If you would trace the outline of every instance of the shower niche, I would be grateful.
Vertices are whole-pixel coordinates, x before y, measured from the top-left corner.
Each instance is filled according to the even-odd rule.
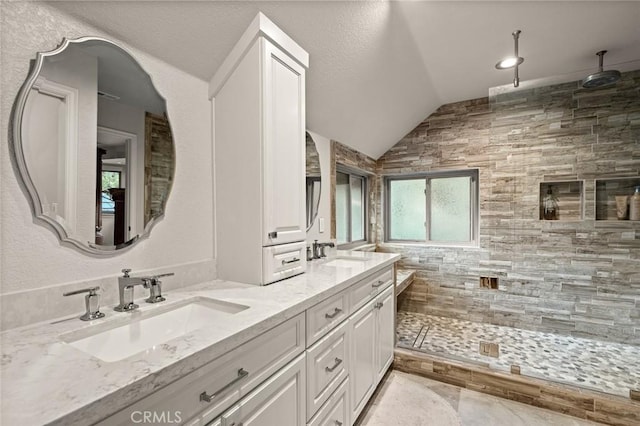
[[[539,189],[539,220],[545,220],[570,221],[581,221],[584,217],[584,182],[580,180],[574,180],[572,181],[563,181],[541,182]]]
[[[596,221],[620,221],[629,219],[629,201],[634,192],[635,187],[640,186],[640,176],[629,177],[598,179],[595,182],[596,216]]]

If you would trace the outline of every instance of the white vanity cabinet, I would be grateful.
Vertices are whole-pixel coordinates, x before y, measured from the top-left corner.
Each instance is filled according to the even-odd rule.
[[[388,266],[369,274],[342,291],[325,298],[302,312],[219,356],[206,364],[99,422],[99,426],[130,425],[146,415],[191,426],[321,426],[352,425],[359,415],[392,362],[393,356],[395,303],[393,266]]]
[[[394,276],[393,267],[387,267],[365,277],[343,291],[324,300],[306,311],[307,360],[307,425],[352,425],[360,414],[393,360],[393,351],[395,340],[395,317]]]
[[[213,99],[215,137],[214,144],[215,222],[217,249],[218,278],[253,284],[266,284],[304,272],[306,268],[305,173],[305,70],[308,65],[308,54],[262,14],[258,15],[216,73],[210,84],[210,95]]]
[[[350,375],[350,389],[351,423],[355,421],[360,414],[393,360],[393,350],[395,338],[394,327],[395,308],[394,303],[394,286],[387,284],[386,288],[376,297],[371,300],[350,317],[349,321],[350,345],[350,363],[352,367]]]

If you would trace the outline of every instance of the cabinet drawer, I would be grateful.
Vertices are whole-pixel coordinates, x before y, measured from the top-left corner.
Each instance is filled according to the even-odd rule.
[[[308,426],[347,426],[348,424],[350,414],[348,406],[349,399],[348,398],[349,379],[347,377],[334,393],[320,409],[316,415],[308,424]]]
[[[214,425],[229,426],[298,426],[305,424],[304,408],[305,380],[305,368],[304,355],[301,355],[241,400],[221,416],[220,423],[213,422]],[[202,418],[205,423],[209,420],[206,416]]]
[[[306,241],[267,247],[263,247],[262,251],[263,255],[263,283],[266,284],[270,283],[303,273],[306,269]]]
[[[310,308],[306,311],[307,345],[310,346],[329,331],[335,326],[348,317],[348,291],[343,291]]]
[[[215,417],[305,350],[305,321],[304,314],[300,314],[209,363],[99,423],[101,425],[130,425],[132,421],[131,415],[135,412],[180,413],[181,420],[186,421],[203,412],[207,418]]]
[[[373,274],[365,278],[351,287],[350,292],[350,298],[351,302],[350,311],[352,313],[356,312],[359,308],[365,305],[369,300],[387,287],[392,284],[394,278],[393,267],[389,267]]]
[[[315,413],[327,400],[337,387],[342,383],[349,373],[348,358],[348,340],[347,336],[348,322],[346,321],[307,350],[307,420],[311,418]]]

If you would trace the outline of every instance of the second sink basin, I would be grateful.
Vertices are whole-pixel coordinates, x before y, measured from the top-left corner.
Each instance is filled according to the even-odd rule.
[[[198,329],[215,326],[215,320],[235,314],[249,308],[247,306],[209,298],[197,298],[183,303],[179,303],[174,307],[157,314],[150,313],[150,315],[135,319],[110,329],[97,331],[86,337],[79,337],[74,333],[63,339],[68,344],[82,351],[107,362],[114,362],[124,359],[141,352],[151,349],[155,346]]]

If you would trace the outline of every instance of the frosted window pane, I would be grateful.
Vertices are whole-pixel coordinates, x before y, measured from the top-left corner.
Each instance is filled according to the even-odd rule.
[[[471,191],[471,181],[470,177],[455,177],[451,178],[439,178],[431,180],[431,240],[436,241],[462,242],[471,240],[471,201],[470,197]]]
[[[351,182],[351,208],[352,220],[351,224],[352,228],[352,241],[364,240],[364,219],[363,196],[363,178],[352,177]]]
[[[336,236],[338,244],[349,242],[348,235],[349,207],[350,202],[349,197],[349,176],[343,173],[337,172],[336,177]]]
[[[425,191],[426,185],[425,179],[416,179],[414,180],[391,180],[389,184],[390,194],[390,238],[393,240],[426,240],[426,231],[425,227],[426,213]]]

